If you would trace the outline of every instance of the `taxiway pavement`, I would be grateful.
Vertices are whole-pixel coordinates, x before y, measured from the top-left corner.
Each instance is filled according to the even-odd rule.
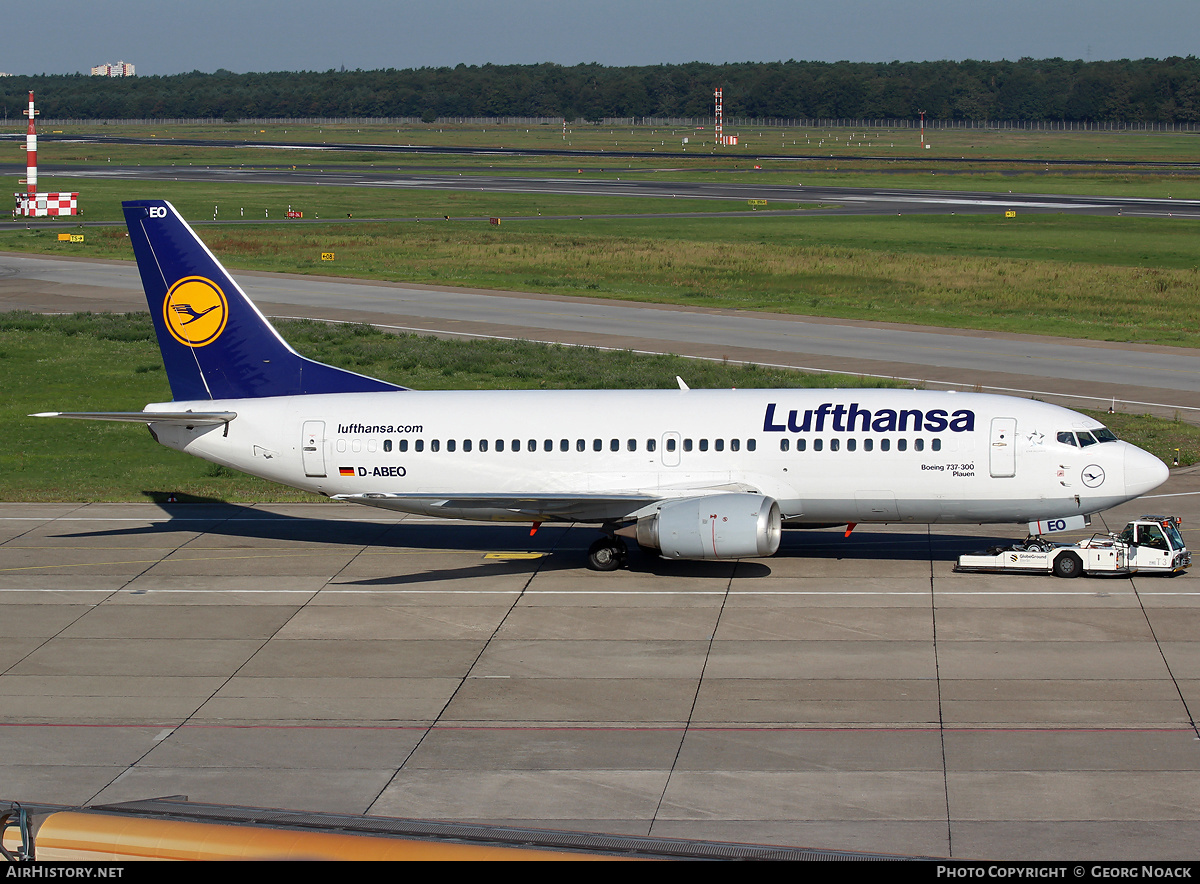
[[[633,556],[630,570],[600,575],[583,567],[593,528],[545,526],[531,539],[526,528],[437,522],[334,504],[264,506],[0,504],[0,778],[6,799],[71,805],[184,794],[194,801],[967,858],[1193,859],[1200,836],[1200,734],[1200,595],[1193,577],[1104,579],[954,574],[952,559],[997,537],[997,528],[860,526],[847,541],[840,532],[787,532],[779,556],[754,562],[672,563]],[[1200,473],[1184,469],[1153,497],[1106,514],[1094,527],[1115,529],[1148,509],[1179,513],[1190,544],[1200,544]]]

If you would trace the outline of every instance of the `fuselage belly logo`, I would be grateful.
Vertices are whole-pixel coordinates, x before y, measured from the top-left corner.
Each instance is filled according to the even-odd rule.
[[[209,279],[194,276],[179,280],[169,290],[163,303],[163,319],[172,336],[180,343],[190,347],[201,347],[211,343],[218,338],[224,329],[228,318],[228,302],[222,290]]]

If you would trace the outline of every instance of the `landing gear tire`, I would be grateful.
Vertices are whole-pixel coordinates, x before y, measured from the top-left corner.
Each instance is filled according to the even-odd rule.
[[[1057,558],[1054,562],[1052,570],[1054,575],[1061,578],[1072,578],[1080,576],[1083,572],[1082,562],[1080,558],[1073,553],[1065,553]]]
[[[618,538],[602,537],[595,541],[591,546],[588,553],[588,565],[590,569],[598,571],[611,571],[619,569],[625,564],[627,556],[627,547],[623,540]]]

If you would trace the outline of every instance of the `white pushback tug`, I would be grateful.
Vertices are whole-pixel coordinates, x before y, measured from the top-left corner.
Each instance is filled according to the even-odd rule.
[[[985,551],[960,556],[954,571],[1049,573],[1062,578],[1103,574],[1125,576],[1135,573],[1155,573],[1173,576],[1184,572],[1191,565],[1191,557],[1179,530],[1180,518],[1171,516],[1145,515],[1128,523],[1120,534],[1095,534],[1090,538],[1071,544],[1053,543],[1036,536],[1008,547],[994,546]]]

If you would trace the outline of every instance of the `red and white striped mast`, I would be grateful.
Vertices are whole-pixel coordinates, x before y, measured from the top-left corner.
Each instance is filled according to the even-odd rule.
[[[30,90],[27,111],[28,121],[26,142],[27,162],[27,176],[26,181],[28,195],[33,198],[37,190],[37,144],[35,124],[35,117],[38,113],[34,106],[34,92]]]

